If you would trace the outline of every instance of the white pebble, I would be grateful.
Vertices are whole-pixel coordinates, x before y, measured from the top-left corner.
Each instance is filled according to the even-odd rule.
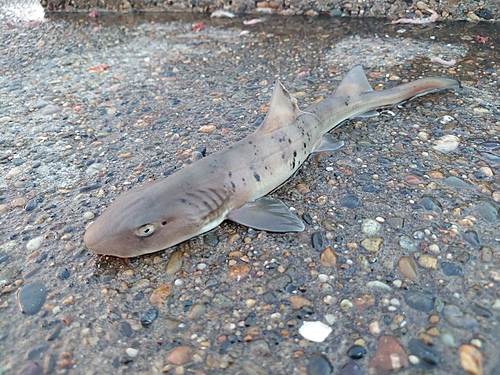
[[[438,151],[443,152],[449,152],[454,150],[458,147],[460,143],[460,139],[457,137],[453,135],[445,135],[439,139],[435,140],[433,148]]]
[[[368,281],[366,285],[370,288],[375,291],[384,292],[389,292],[391,291],[391,287],[388,285],[380,281],[376,280],[372,281]]]
[[[27,250],[32,251],[37,250],[41,245],[44,239],[44,236],[39,236],[34,238],[29,241],[28,242],[26,246]]]
[[[138,354],[139,351],[137,349],[133,348],[127,348],[126,351],[127,356],[129,356],[131,358],[135,358]]]
[[[325,324],[319,321],[308,322],[304,321],[302,326],[300,327],[299,332],[303,337],[310,341],[317,342],[323,342],[329,335],[332,331],[332,328]]]

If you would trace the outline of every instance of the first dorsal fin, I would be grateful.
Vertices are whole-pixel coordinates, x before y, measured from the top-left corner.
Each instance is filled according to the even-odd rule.
[[[278,80],[275,85],[268,112],[264,120],[259,129],[260,131],[271,132],[284,128],[292,124],[297,118],[301,112],[298,107],[295,100]]]
[[[338,97],[353,96],[362,94],[373,90],[368,81],[363,71],[362,67],[359,65],[353,68],[349,71],[333,94],[333,97]]]

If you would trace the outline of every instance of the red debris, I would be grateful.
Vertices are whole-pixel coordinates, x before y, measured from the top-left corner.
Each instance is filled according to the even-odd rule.
[[[105,64],[104,64],[96,66],[92,67],[91,67],[90,71],[93,72],[103,72],[109,68],[109,65]]]
[[[477,35],[473,37],[478,41],[476,42],[478,42],[482,44],[486,44],[487,43],[489,39],[488,37],[484,37],[479,35]]]
[[[197,32],[205,29],[205,25],[204,23],[200,21],[201,22],[194,23],[192,26],[192,31],[193,31]]]

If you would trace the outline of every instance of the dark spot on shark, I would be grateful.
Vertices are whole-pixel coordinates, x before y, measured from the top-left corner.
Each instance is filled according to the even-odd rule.
[[[347,100],[346,100],[344,104],[346,105],[344,106],[348,106],[349,104]]]
[[[186,199],[182,198],[180,201],[182,202],[180,203],[184,203],[182,204],[186,203]]]
[[[297,155],[297,151],[295,149],[293,153],[294,159]]]
[[[292,161],[292,169],[295,169],[296,164],[295,159]]]
[[[228,172],[228,177],[232,177],[232,172]]]
[[[260,177],[255,171],[253,175],[256,181],[260,181]]]
[[[232,181],[231,180],[231,184],[233,192],[235,191],[236,186],[234,182]]]
[[[281,153],[283,154],[281,155],[282,159],[285,159],[285,153]]]
[[[289,137],[288,142],[290,145],[292,142],[292,141]]]
[[[269,167],[265,166],[265,170],[268,170],[268,168]]]
[[[248,142],[249,144],[253,144],[253,142],[251,141]]]
[[[245,182],[245,178],[242,178],[242,181]]]
[[[307,148],[307,144],[304,142],[303,144],[303,148]]]

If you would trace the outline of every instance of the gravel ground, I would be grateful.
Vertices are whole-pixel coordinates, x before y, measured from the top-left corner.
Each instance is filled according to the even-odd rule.
[[[43,7],[48,10],[61,11],[85,11],[92,10],[133,11],[202,12],[212,13],[216,10],[224,10],[239,14],[248,14],[252,13],[265,14],[300,15],[316,16],[321,14],[337,17],[383,17],[396,18],[406,16],[413,17],[422,15],[422,10],[429,8],[437,11],[442,19],[453,20],[498,20],[500,13],[500,5],[497,0],[443,0],[439,1],[429,0],[410,1],[366,0],[345,1],[333,0],[327,1],[281,0],[233,0],[221,1],[199,0],[169,0],[165,1],[149,0],[114,0],[110,1],[92,0],[40,0]],[[11,1],[33,1],[31,0],[7,0]]]
[[[267,18],[260,24],[244,26],[241,19],[212,19],[199,15],[121,15],[105,17],[55,15],[43,23],[26,26],[2,25],[0,41],[0,235],[0,374],[223,374],[387,374],[500,374],[498,351],[500,343],[500,248],[499,207],[500,202],[499,28],[494,24],[388,25],[381,21],[321,18]],[[380,116],[349,121],[334,134],[346,143],[337,153],[319,153],[308,160],[298,174],[273,194],[294,208],[307,224],[304,233],[277,234],[258,232],[227,221],[212,232],[156,254],[128,260],[94,255],[85,248],[82,239],[85,228],[122,191],[175,172],[195,149],[219,150],[250,133],[263,120],[275,80],[279,78],[304,107],[330,93],[352,66],[362,63],[373,87],[381,89],[424,76],[448,76],[461,80],[463,89],[430,95],[381,112]],[[304,338],[311,327],[329,334],[321,343]],[[436,57],[457,62],[451,67],[430,61]]]

